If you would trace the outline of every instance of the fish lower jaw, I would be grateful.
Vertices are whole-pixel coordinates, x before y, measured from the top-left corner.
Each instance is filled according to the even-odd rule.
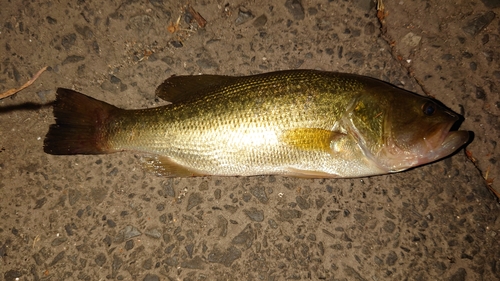
[[[469,141],[469,131],[447,131],[441,136],[437,136],[438,140],[435,139],[430,141],[424,139],[420,146],[415,146],[412,152],[407,152],[405,156],[400,159],[400,163],[395,163],[394,162],[390,172],[396,172],[423,165],[439,160],[452,154]],[[398,157],[394,157],[393,162],[394,161]]]
[[[448,131],[444,136],[443,140],[439,144],[429,151],[424,155],[422,157],[419,164],[424,164],[438,160],[452,154],[469,141],[470,135],[468,131]]]
[[[412,150],[405,150],[398,147],[394,145],[390,145],[386,150],[377,157],[379,166],[387,172],[385,173],[394,173],[399,172],[415,167],[429,163],[441,158],[441,153],[436,154],[436,151],[428,149],[427,144],[424,144],[413,148]]]

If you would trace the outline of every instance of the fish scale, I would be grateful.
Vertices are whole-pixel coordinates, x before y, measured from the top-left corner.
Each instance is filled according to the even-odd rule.
[[[459,117],[435,101],[400,89],[376,79],[357,75],[310,70],[291,70],[285,71],[238,77],[211,75],[189,76],[173,76],[160,85],[156,92],[159,97],[174,102],[169,105],[152,109],[123,110],[70,90],[59,89],[54,110],[56,124],[51,127],[45,141],[45,151],[52,154],[96,154],[129,150],[145,154],[145,167],[158,174],[172,176],[212,175],[241,176],[272,174],[306,177],[358,177],[399,171],[447,156],[468,141],[468,131],[448,132],[451,126]],[[94,108],[99,119],[95,121],[96,116],[89,116],[81,107]],[[427,116],[422,108],[430,106],[436,109],[431,116]],[[89,127],[78,134],[79,122]]]

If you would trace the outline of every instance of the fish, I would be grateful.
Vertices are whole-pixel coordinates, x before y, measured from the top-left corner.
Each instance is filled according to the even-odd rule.
[[[130,110],[122,109],[69,89],[58,88],[53,109],[55,123],[50,126],[44,141],[44,151],[51,155],[104,154],[127,151],[141,154],[144,168],[158,175],[168,177],[277,175],[308,178],[349,178],[364,177],[398,172],[435,161],[454,153],[469,142],[470,131],[454,129],[460,125],[461,117],[436,100],[407,91],[375,78],[353,74],[315,70],[285,70],[246,76],[201,75],[189,76],[173,76],[165,80],[156,90],[156,96],[172,103],[160,107]]]

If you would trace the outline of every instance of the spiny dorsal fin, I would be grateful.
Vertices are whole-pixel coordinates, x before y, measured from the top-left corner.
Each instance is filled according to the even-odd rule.
[[[217,75],[198,75],[194,76],[173,76],[164,81],[161,85],[157,87],[155,94],[160,98],[169,102],[176,103],[202,97],[204,95],[208,94],[219,87],[238,82],[240,80],[246,77],[240,77]]]

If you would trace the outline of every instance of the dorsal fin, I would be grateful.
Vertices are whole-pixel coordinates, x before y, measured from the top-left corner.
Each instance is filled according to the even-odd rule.
[[[165,80],[162,84],[157,87],[155,94],[162,99],[174,103],[186,101],[195,98],[199,98],[207,94],[220,87],[237,82],[244,77],[216,75],[198,75],[194,76],[173,76]]]

